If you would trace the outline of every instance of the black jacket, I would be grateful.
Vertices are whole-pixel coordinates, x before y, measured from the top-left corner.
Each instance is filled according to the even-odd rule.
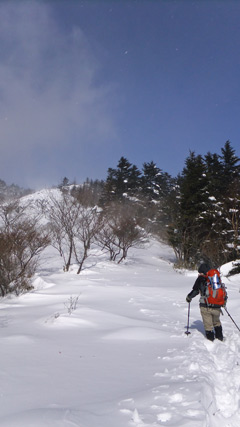
[[[186,296],[191,299],[200,294],[200,299],[199,303],[200,307],[208,307],[221,309],[221,306],[213,304],[208,304],[206,297],[205,298],[207,287],[207,281],[205,277],[201,275],[199,275],[195,282],[192,291]],[[227,301],[227,294],[225,298],[225,304]]]
[[[208,304],[205,298],[204,298],[206,291],[206,286],[207,282],[205,277],[203,276],[198,276],[198,277],[196,281],[193,286],[192,290],[188,295],[188,297],[192,299],[193,298],[197,296],[199,294],[201,295],[199,303],[200,307],[207,307],[216,308],[220,308],[220,306],[218,305]]]
[[[206,284],[206,280],[204,276],[199,275],[195,282],[192,290],[188,295],[189,298],[193,298],[199,294],[204,295],[205,291]]]

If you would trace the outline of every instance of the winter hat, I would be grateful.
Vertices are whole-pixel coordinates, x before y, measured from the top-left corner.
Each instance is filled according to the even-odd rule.
[[[199,267],[198,272],[201,273],[205,274],[211,269],[209,265],[206,263],[202,263]]]

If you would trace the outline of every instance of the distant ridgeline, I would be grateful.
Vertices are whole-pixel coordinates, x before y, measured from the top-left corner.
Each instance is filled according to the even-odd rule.
[[[1,180],[0,178],[0,201],[14,199],[33,193],[33,190],[28,189],[24,189],[15,184],[7,185],[4,180]]]

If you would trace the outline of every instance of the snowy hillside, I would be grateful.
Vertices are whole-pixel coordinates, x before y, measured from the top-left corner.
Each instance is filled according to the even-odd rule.
[[[204,338],[197,297],[191,302],[190,325],[191,335],[186,336],[187,312],[186,295],[191,289],[197,274],[189,273],[181,274],[173,270],[173,256],[171,248],[152,240],[144,249],[132,249],[126,262],[121,265],[112,263],[102,254],[96,250],[81,274],[77,275],[74,268],[68,273],[63,272],[60,258],[53,248],[49,248],[42,254],[40,266],[34,282],[35,290],[19,297],[9,297],[1,300],[0,307],[1,344],[0,361],[0,427],[154,427],[159,426],[220,427],[240,427],[239,393],[240,381],[240,333],[225,312],[222,318],[225,342],[209,342]],[[229,295],[228,310],[236,322],[240,325],[239,304],[240,276],[225,280]]]

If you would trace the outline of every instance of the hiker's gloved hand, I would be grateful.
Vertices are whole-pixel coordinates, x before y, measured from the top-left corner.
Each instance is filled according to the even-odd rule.
[[[188,295],[186,298],[186,300],[189,304],[192,300]]]

